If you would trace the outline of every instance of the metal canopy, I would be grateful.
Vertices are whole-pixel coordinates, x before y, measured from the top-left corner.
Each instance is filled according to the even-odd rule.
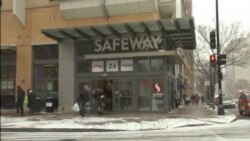
[[[92,40],[97,38],[120,37],[126,35],[130,35],[135,36],[139,34],[145,34],[150,35],[154,33],[161,33],[165,35],[167,39],[171,41],[172,45],[176,48],[180,47],[184,49],[195,49],[196,47],[194,20],[193,18],[178,18],[173,20],[171,19],[167,19],[147,21],[130,22],[126,23],[116,24],[94,25],[90,26],[74,27],[67,28],[49,29],[43,29],[42,32],[43,34],[52,39],[59,41],[66,39],[79,39]]]

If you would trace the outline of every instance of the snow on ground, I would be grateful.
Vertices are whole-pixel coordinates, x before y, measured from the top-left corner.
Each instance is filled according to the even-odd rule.
[[[234,120],[236,117],[232,115],[227,115],[225,116],[216,116],[212,118],[198,118],[194,119],[190,118],[164,118],[153,121],[142,121],[137,119],[139,118],[134,118],[135,120],[131,118],[128,119],[124,118],[119,118],[97,117],[86,117],[84,118],[76,117],[68,119],[56,120],[46,120],[41,117],[35,119],[31,117],[17,117],[1,116],[1,128],[42,128],[46,129],[51,128],[85,129],[101,129],[124,130],[129,130],[133,131],[138,130],[156,130],[169,129],[187,126],[210,125],[228,123]]]

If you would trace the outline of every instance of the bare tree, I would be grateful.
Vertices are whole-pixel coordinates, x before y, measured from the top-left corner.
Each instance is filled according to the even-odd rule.
[[[227,56],[227,64],[222,67],[226,67],[232,65],[243,66],[248,65],[246,61],[249,56],[249,54],[244,51],[247,47],[247,46],[243,44],[246,39],[246,32],[241,29],[241,25],[239,22],[235,22],[229,25],[227,25],[221,22],[220,25],[220,42],[221,54],[226,54]],[[194,64],[195,72],[200,74],[201,75],[196,75],[196,81],[204,80],[205,79],[209,79],[213,81],[212,83],[213,87],[217,79],[216,66],[212,67],[210,66],[209,57],[212,53],[216,54],[216,50],[211,50],[210,47],[210,34],[209,34],[212,30],[216,30],[212,26],[204,25],[199,25],[196,27],[196,31],[197,47],[195,51],[194,49]],[[230,57],[228,56],[232,56],[233,54],[233,59],[229,59]],[[192,57],[191,55],[190,58]]]
[[[220,42],[221,54],[223,54],[230,55],[234,53],[235,55],[233,60],[227,59],[227,63],[224,67],[230,66],[231,65],[244,66],[247,64],[246,59],[248,58],[248,54],[244,51],[247,47],[248,46],[244,45],[244,41],[246,40],[246,32],[242,29],[241,28],[241,23],[239,22],[234,22],[233,24],[227,25],[223,23],[220,24]],[[201,58],[201,55],[209,56],[210,53],[216,53],[216,51],[214,52],[210,48],[210,44],[209,33],[214,29],[210,26],[203,25],[199,25],[197,28],[197,49],[195,52],[195,62],[196,68],[199,72],[207,74],[207,72],[201,72],[209,69],[204,69],[208,67],[203,65],[207,63],[201,62],[202,61],[209,61],[208,58],[210,57],[207,57],[204,59]]]

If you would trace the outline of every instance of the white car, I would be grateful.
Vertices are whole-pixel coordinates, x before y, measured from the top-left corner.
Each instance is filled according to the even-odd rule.
[[[232,97],[228,96],[224,96],[222,97],[223,103],[223,107],[226,108],[235,108],[235,103]]]

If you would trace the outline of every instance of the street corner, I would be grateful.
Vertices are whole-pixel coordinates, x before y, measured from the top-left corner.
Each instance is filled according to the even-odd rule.
[[[220,124],[227,124],[233,122],[237,120],[237,116],[233,115],[219,115],[215,116],[211,118],[202,118],[198,120],[209,122],[207,123]]]

